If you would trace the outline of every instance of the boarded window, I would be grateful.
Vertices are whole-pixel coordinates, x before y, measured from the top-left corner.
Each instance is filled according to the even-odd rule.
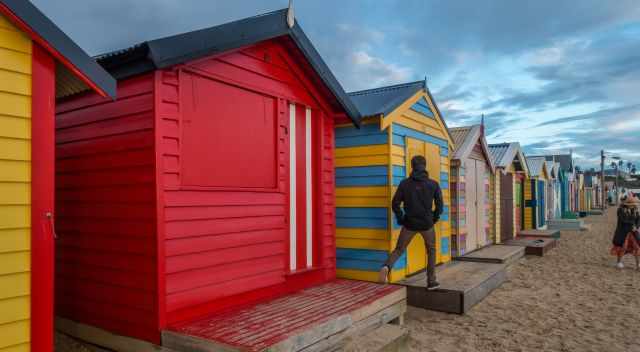
[[[254,189],[258,188],[274,189],[277,185],[276,102],[275,98],[215,80],[196,75],[186,75],[182,85],[183,116],[184,120],[181,158],[182,162],[181,173],[183,185],[192,186],[241,188]]]

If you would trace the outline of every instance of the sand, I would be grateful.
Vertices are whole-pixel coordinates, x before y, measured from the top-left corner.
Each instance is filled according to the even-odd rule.
[[[499,288],[464,316],[433,312],[410,307],[406,322],[410,332],[409,346],[411,351],[459,352],[464,351],[592,351],[632,352],[640,351],[640,272],[636,271],[633,257],[627,256],[625,260],[626,268],[622,270],[614,268],[615,259],[609,255],[610,244],[615,224],[615,209],[609,209],[605,216],[591,216],[585,219],[592,229],[582,232],[563,232],[559,245],[545,257],[526,257],[508,269],[508,280]]]
[[[545,257],[526,257],[509,268],[508,281],[464,316],[434,312],[410,307],[405,326],[410,330],[409,347],[411,351],[461,352],[466,351],[585,351],[640,352],[640,272],[635,271],[632,257],[625,258],[626,269],[620,270],[614,267],[615,259],[609,255],[610,243],[615,223],[615,209],[609,209],[606,216],[591,216],[585,219],[591,226],[591,230],[583,232],[563,232],[559,245]],[[84,346],[60,335],[57,344],[57,351],[94,352],[95,348]]]

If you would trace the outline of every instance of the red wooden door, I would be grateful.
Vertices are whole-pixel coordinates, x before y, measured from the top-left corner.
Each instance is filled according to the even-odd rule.
[[[293,272],[314,267],[316,247],[315,232],[315,197],[314,193],[317,167],[316,157],[319,152],[316,147],[314,141],[318,123],[316,118],[312,118],[314,114],[313,110],[307,107],[290,103],[289,108],[289,197],[289,236],[288,240],[289,262],[289,271]]]

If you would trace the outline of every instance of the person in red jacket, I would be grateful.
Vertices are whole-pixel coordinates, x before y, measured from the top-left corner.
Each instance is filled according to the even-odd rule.
[[[426,169],[426,159],[422,156],[416,156],[411,159],[412,172],[409,178],[402,180],[392,200],[392,208],[395,214],[398,224],[402,226],[398,241],[395,248],[379,272],[380,282],[387,283],[390,270],[405,250],[415,235],[419,232],[424,240],[427,256],[427,290],[435,290],[441,285],[436,281],[435,266],[436,249],[434,225],[438,222],[443,210],[442,192],[438,183],[430,178]]]

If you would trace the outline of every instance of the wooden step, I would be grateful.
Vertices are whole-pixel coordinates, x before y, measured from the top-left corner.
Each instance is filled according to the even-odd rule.
[[[583,220],[577,219],[553,219],[547,221],[547,228],[555,230],[580,231],[585,228]]]
[[[403,352],[408,351],[408,342],[409,332],[407,328],[398,325],[386,324],[377,329],[366,334],[349,340],[343,350],[345,352]]]
[[[459,261],[455,261],[437,272],[437,279],[441,285],[439,289],[432,291],[426,291],[426,274],[422,273],[408,278],[398,283],[407,286],[407,303],[412,306],[437,311],[460,314],[464,314],[481,301],[506,280],[506,264]],[[523,253],[524,248],[520,247]]]
[[[561,235],[560,231],[556,229],[546,229],[542,230],[538,229],[532,229],[528,230],[522,230],[518,233],[518,237],[532,237],[547,238],[551,238],[560,239]]]
[[[520,246],[498,245],[491,245],[455,258],[456,261],[466,261],[487,263],[506,264],[508,265],[522,258],[525,254],[524,248]]]
[[[505,242],[506,245],[519,246],[525,247],[525,254],[528,255],[540,256],[544,256],[547,252],[556,247],[558,241],[554,238],[543,238],[523,236],[515,239],[511,240]]]

